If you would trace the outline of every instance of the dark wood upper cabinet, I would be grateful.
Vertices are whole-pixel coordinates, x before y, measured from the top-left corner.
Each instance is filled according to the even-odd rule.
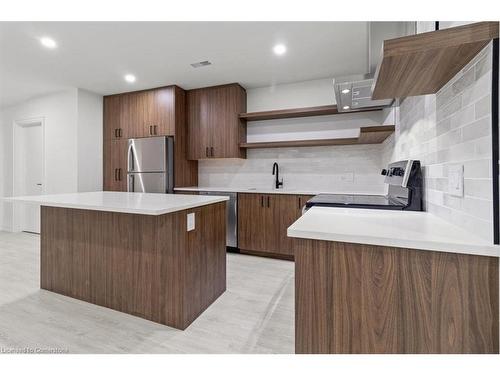
[[[403,37],[385,40],[383,44],[382,57],[376,72],[376,81],[371,98],[376,100],[383,99],[402,98],[410,96],[433,94],[438,91],[463,68],[493,39],[498,38],[499,32],[499,22],[481,22]]]
[[[156,89],[123,94],[121,116],[121,121],[125,129],[127,129],[127,138],[174,135],[175,131],[175,87],[165,87]]]
[[[191,90],[187,92],[187,116],[189,141],[188,146],[188,158],[192,160],[215,158],[246,158],[246,151],[238,145],[246,141],[246,119],[239,119],[239,113],[246,111],[246,91],[238,84],[225,85]]]
[[[152,117],[149,118],[153,128],[155,135],[175,135],[175,87],[167,87],[165,88],[160,88],[152,91],[152,101],[154,105],[151,111]]]
[[[135,138],[155,136],[166,136],[175,134],[175,87],[166,87],[155,89],[121,94],[104,97],[104,139],[120,139]]]
[[[104,181],[104,190],[126,191],[126,162],[127,152],[126,145],[128,139],[133,138],[160,136],[174,136],[174,170],[175,186],[190,186],[197,185],[197,161],[187,160],[187,135],[185,91],[175,85],[153,89],[114,95],[104,97]],[[124,143],[111,143],[122,139]],[[115,181],[118,176],[121,180]]]
[[[107,140],[115,139],[126,138],[126,134],[124,134],[124,130],[121,121],[121,112],[123,108],[123,99],[121,95],[105,96],[103,102],[103,113],[104,139]]]
[[[200,89],[196,90],[187,91],[186,98],[187,113],[188,135],[188,159],[197,160],[209,157],[209,151],[208,146],[211,142],[211,134],[208,125],[208,90],[204,89]]]

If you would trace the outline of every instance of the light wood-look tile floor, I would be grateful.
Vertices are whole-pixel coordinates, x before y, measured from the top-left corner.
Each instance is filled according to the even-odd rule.
[[[294,266],[292,262],[235,254],[227,254],[227,291],[184,331],[174,329],[139,318],[39,289],[39,236],[33,234],[0,232],[0,353],[13,348],[48,349],[59,349],[73,353],[294,353]]]

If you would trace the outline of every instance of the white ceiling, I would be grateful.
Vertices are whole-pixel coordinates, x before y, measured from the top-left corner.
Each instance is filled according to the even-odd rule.
[[[233,82],[238,82],[248,88],[367,72],[368,22],[132,22],[0,22],[0,106],[8,106],[38,95],[71,87],[83,88],[101,94],[108,94],[174,84],[186,89]],[[58,42],[58,48],[54,50],[44,49],[37,38],[48,35]],[[280,57],[273,55],[272,46],[279,42],[286,44],[288,48],[286,55]],[[189,64],[209,59],[214,65],[195,69]],[[137,80],[135,84],[127,84],[122,77],[127,73],[136,74]]]

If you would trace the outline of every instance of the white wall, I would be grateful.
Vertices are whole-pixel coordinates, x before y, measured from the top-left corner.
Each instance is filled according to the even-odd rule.
[[[326,191],[344,193],[384,194],[386,190],[380,171],[382,167],[382,145],[356,145],[354,146],[333,146],[294,148],[254,149],[248,150],[247,159],[243,160],[235,159],[203,160],[199,162],[199,186],[205,187],[272,188],[272,165],[276,160],[280,166],[280,176],[284,178],[285,188],[312,191]],[[366,113],[264,121],[248,123],[247,140],[251,142],[345,137],[357,137],[359,127],[379,125],[386,120],[386,114],[378,112]],[[247,90],[247,108],[249,112],[267,110],[328,105],[335,104],[332,78]]]
[[[247,90],[247,111],[251,112],[281,109],[329,105],[336,103],[333,87],[333,78],[321,79],[266,87]]]
[[[45,194],[74,192],[82,190],[102,190],[102,97],[77,89],[71,89],[64,91],[34,98],[18,105],[2,109],[0,116],[0,126],[2,133],[0,154],[3,161],[2,179],[0,183],[2,196],[13,196],[13,122],[33,118],[43,118],[45,123],[44,135],[45,169],[45,183],[43,189]],[[0,207],[0,215],[3,229],[14,230],[14,212],[12,203],[3,203]]]
[[[103,182],[103,172],[102,168],[103,164],[103,99],[101,95],[95,94],[85,90],[78,89],[78,102],[77,107],[78,113],[77,136],[77,187],[79,192],[102,190]]]
[[[3,114],[3,110],[0,108],[0,197],[4,197],[4,186],[6,177],[4,173],[4,152],[2,151],[5,147],[5,134],[4,127],[2,123]],[[0,230],[5,230],[3,210],[3,206],[4,204],[0,198]]]

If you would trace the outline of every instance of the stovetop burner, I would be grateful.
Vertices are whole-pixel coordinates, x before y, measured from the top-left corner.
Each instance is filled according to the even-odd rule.
[[[419,161],[408,160],[389,164],[388,169],[383,169],[382,174],[386,176],[385,183],[389,184],[388,194],[386,196],[380,195],[337,194],[320,194],[310,199],[306,204],[306,209],[315,206],[338,207],[363,208],[397,210],[413,210],[418,211],[422,210],[421,197],[422,179]]]
[[[316,206],[333,206],[340,207],[344,206],[366,208],[373,208],[377,207],[381,208],[402,209],[405,205],[386,196],[378,195],[363,195],[341,194],[319,194],[308,201],[306,205],[307,207]]]

